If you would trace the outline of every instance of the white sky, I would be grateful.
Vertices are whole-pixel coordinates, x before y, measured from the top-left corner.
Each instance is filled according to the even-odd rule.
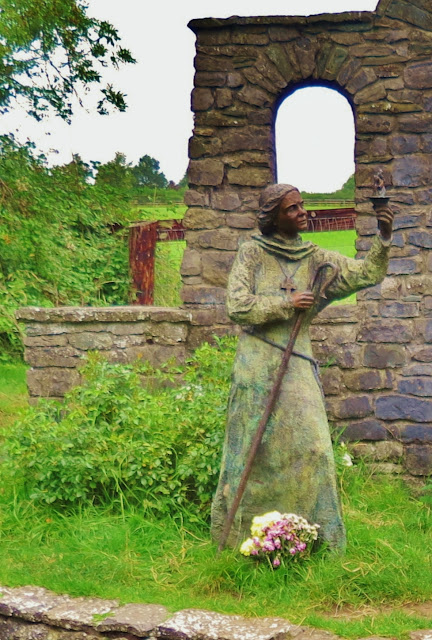
[[[119,72],[107,70],[105,80],[126,93],[129,107],[126,112],[107,116],[99,116],[89,110],[78,110],[70,126],[53,116],[38,124],[18,107],[0,120],[0,133],[17,132],[20,140],[31,139],[40,150],[48,154],[50,162],[55,164],[69,162],[73,153],[80,153],[85,160],[98,160],[104,162],[113,158],[116,151],[124,152],[129,161],[136,162],[141,155],[148,154],[158,159],[167,178],[176,181],[181,179],[187,167],[187,143],[192,131],[192,115],[190,109],[190,94],[193,84],[193,64],[195,36],[186,26],[190,19],[204,17],[228,17],[232,15],[301,15],[358,10],[370,11],[375,9],[378,0],[216,0],[120,0],[88,0],[90,14],[113,23],[119,31],[125,47],[130,49],[139,64],[123,66]],[[330,191],[340,186],[353,172],[353,125],[351,111],[345,99],[335,92],[315,88],[296,93],[281,106],[276,125],[279,180],[294,183],[300,188],[311,191]],[[334,101],[343,105],[342,113]],[[289,149],[284,142],[290,137]],[[58,150],[58,154],[50,153],[50,149]]]

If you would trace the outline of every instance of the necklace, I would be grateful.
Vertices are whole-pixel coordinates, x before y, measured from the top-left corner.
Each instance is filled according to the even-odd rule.
[[[277,262],[281,270],[284,277],[280,285],[280,289],[292,293],[297,290],[294,281],[294,277],[298,270],[301,265],[302,261],[300,259],[294,270],[291,274],[287,274],[283,267],[281,262],[278,259]]]

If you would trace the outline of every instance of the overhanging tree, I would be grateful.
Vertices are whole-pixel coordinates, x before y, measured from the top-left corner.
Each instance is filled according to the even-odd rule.
[[[121,63],[135,63],[129,50],[121,47],[118,32],[109,22],[88,17],[86,4],[81,0],[0,0],[0,113],[5,113],[17,101],[23,101],[29,113],[39,120],[47,111],[52,110],[65,120],[69,120],[73,112],[73,98],[82,104],[82,95],[92,86],[102,83],[101,71],[108,66],[118,68]],[[110,106],[122,111],[126,109],[125,95],[110,84],[100,89],[97,111],[101,114],[107,114]]]

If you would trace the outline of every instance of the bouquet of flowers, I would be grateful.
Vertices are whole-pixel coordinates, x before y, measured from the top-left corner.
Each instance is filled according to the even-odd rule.
[[[255,556],[260,559],[267,559],[271,566],[276,568],[288,561],[292,562],[308,555],[314,543],[318,537],[319,524],[309,524],[306,519],[294,514],[284,514],[274,511],[254,518],[251,527],[251,537],[244,541],[240,548],[240,553],[246,556]]]

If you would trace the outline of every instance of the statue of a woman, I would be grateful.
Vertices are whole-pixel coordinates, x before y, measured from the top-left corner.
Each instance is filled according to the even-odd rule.
[[[251,443],[263,412],[291,331],[296,310],[304,309],[304,318],[275,408],[269,421],[228,540],[229,546],[235,546],[248,537],[253,517],[271,511],[295,513],[320,526],[320,536],[333,550],[344,550],[345,533],[337,487],[332,447],[317,364],[312,353],[309,331],[310,322],[331,301],[344,298],[354,292],[381,282],[386,274],[391,237],[393,214],[387,206],[377,211],[380,230],[364,260],[358,261],[321,248],[310,242],[303,242],[298,232],[307,231],[307,216],[299,190],[290,185],[280,184],[267,187],[260,198],[259,233],[240,247],[229,278],[227,294],[227,306],[230,319],[244,327],[239,340],[228,410],[228,421],[219,483],[212,507],[212,536],[216,542],[220,539],[227,512],[233,500]],[[329,260],[340,268],[339,275],[326,291],[326,299],[315,300],[313,292],[306,290],[318,266]]]

